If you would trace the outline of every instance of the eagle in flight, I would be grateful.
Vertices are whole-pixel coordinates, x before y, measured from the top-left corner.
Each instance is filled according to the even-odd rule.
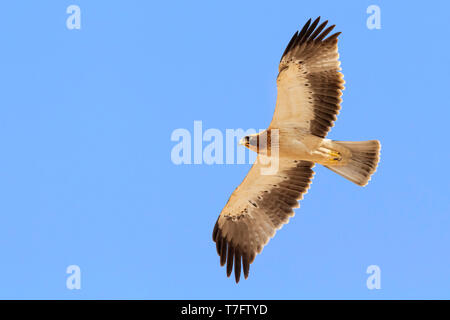
[[[239,143],[258,153],[258,157],[242,183],[235,189],[218,218],[212,234],[222,267],[226,264],[227,277],[230,276],[234,267],[236,283],[240,280],[241,270],[247,280],[250,265],[268,242],[275,234],[294,214],[293,209],[300,207],[298,202],[307,191],[314,174],[312,169],[316,163],[320,164],[360,186],[365,186],[376,169],[379,159],[380,144],[378,140],[355,142],[330,140],[325,137],[333,124],[340,109],[341,98],[344,82],[340,67],[337,43],[340,32],[327,36],[336,25],[326,28],[328,20],[319,25],[320,17],[313,22],[308,21],[300,31],[295,33],[286,48],[281,58],[277,80],[278,93],[275,111],[269,128],[262,132],[244,137]],[[278,170],[271,174],[263,174],[262,170],[267,160],[274,156],[274,146],[277,150]],[[276,133],[277,140],[270,138]]]

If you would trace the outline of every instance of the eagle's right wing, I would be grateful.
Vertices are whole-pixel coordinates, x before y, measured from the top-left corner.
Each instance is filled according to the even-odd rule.
[[[314,135],[324,138],[332,126],[340,108],[341,98],[344,81],[340,68],[340,64],[337,43],[337,38],[340,32],[325,38],[333,29],[334,25],[324,30],[327,20],[317,27],[320,17],[312,23],[310,19],[300,32],[295,33],[288,45],[282,57],[279,67],[279,74],[277,78],[278,93],[276,107],[270,127],[274,128],[293,127],[301,128]]]
[[[240,281],[241,265],[246,279],[248,277],[249,267],[256,255],[261,252],[263,247],[275,233],[284,224],[294,215],[293,208],[298,207],[298,200],[302,199],[303,194],[307,192],[314,173],[312,169],[315,163],[307,161],[279,160],[279,171],[272,175],[261,175],[262,166],[259,157],[243,181],[234,191],[220,215],[215,225],[213,233],[213,239],[216,243],[217,251],[222,266],[227,264],[227,275],[230,276],[234,265],[236,282]]]

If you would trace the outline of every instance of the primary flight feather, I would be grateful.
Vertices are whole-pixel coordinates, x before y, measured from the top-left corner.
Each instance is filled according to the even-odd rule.
[[[227,275],[230,276],[234,267],[236,283],[240,280],[241,271],[248,278],[250,265],[275,233],[279,229],[294,215],[293,209],[299,207],[299,202],[308,189],[314,174],[312,169],[317,162],[360,186],[365,186],[376,169],[379,159],[380,144],[378,140],[355,142],[336,141],[325,138],[333,124],[340,109],[341,98],[344,82],[341,72],[337,45],[340,32],[329,35],[335,26],[326,27],[327,20],[319,25],[320,17],[313,22],[308,21],[300,32],[296,32],[285,49],[280,62],[277,83],[278,94],[275,111],[269,128],[261,133],[244,137],[240,143],[259,154],[257,159],[242,183],[235,189],[218,218],[214,228],[212,237],[215,242],[221,265],[226,265]],[[276,160],[278,168],[275,173],[262,174],[268,162]]]

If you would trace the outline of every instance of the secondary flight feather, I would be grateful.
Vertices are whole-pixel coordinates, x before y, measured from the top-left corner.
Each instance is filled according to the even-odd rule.
[[[246,279],[249,275],[250,265],[276,231],[289,221],[303,196],[307,192],[314,174],[312,169],[317,162],[358,185],[365,186],[376,169],[379,159],[380,144],[378,140],[362,141],[358,142],[329,140],[325,137],[333,125],[340,108],[341,98],[344,82],[341,71],[337,44],[340,32],[329,35],[335,26],[327,27],[327,20],[319,25],[320,17],[313,21],[309,20],[300,31],[296,32],[288,44],[281,58],[277,80],[278,93],[275,111],[269,128],[261,133],[244,137],[239,143],[258,153],[257,159],[242,183],[235,189],[217,220],[212,235],[222,266],[226,265],[227,276],[230,276],[234,268],[236,282],[240,281],[241,271]],[[271,174],[267,174],[263,171],[269,161],[276,161],[279,170]]]

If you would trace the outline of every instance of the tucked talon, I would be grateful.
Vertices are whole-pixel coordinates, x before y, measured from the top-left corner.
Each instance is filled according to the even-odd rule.
[[[337,162],[341,160],[342,158],[341,153],[336,151],[330,151],[329,154],[333,157],[332,160]]]

